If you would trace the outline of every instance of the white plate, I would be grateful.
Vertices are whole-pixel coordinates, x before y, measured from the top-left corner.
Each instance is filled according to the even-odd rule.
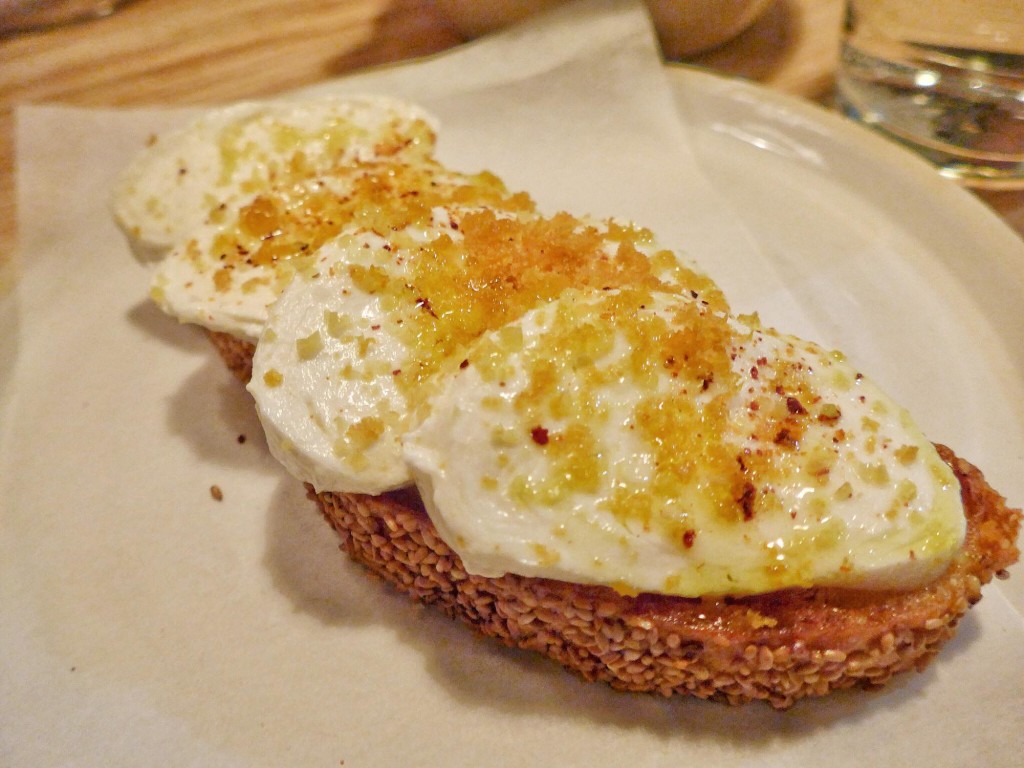
[[[717,190],[724,195],[758,244],[761,256],[706,265],[739,311],[758,310],[767,322],[843,350],[910,409],[931,439],[945,443],[984,468],[991,482],[1019,506],[1024,497],[1024,350],[1024,241],[974,196],[940,177],[924,161],[843,117],[812,104],[746,83],[682,67],[669,67],[677,102],[691,129],[700,163]],[[1024,579],[1013,588],[1017,606],[1024,611]]]
[[[0,764],[269,766],[470,765],[803,765],[825,753],[838,766],[875,743],[877,765],[966,765],[982,756],[1019,755],[1024,748],[1020,708],[1021,620],[992,587],[937,662],[925,674],[906,676],[880,694],[841,694],[779,714],[761,706],[737,710],[695,701],[631,697],[579,682],[545,661],[486,642],[374,582],[337,554],[335,538],[266,453],[248,399],[193,330],[175,326],[144,301],[145,274],[127,268],[109,227],[93,227],[122,143],[138,139],[141,120],[160,126],[163,117],[149,114],[126,129],[111,115],[69,111],[65,120],[104,131],[112,152],[96,177],[68,176],[63,200],[96,200],[66,216],[41,193],[25,197],[51,224],[28,237],[25,271],[16,301],[5,298],[0,316],[0,441]],[[708,176],[762,248],[748,260],[728,252],[706,264],[741,309],[759,308],[767,321],[844,348],[913,408],[928,432],[984,467],[994,483],[1018,504],[1024,499],[1021,473],[1024,394],[1024,245],[980,204],[898,149],[820,109],[744,84],[676,68],[669,74]],[[1012,599],[1020,609],[1023,574],[1016,568]],[[49,258],[47,274],[31,262],[36,249]],[[223,502],[211,499],[212,484],[223,489]]]

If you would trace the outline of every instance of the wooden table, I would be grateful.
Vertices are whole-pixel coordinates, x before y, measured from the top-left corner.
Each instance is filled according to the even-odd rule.
[[[13,141],[13,107],[19,103],[51,101],[90,107],[203,104],[269,95],[373,65],[425,55],[457,45],[462,41],[427,0],[133,0],[112,16],[60,28],[0,38],[0,258],[13,251],[15,240]],[[751,79],[778,90],[827,103],[832,89],[843,0],[778,0],[748,31],[721,48],[693,59],[693,63]],[[986,193],[982,196],[1019,232],[1024,233],[1024,193]]]

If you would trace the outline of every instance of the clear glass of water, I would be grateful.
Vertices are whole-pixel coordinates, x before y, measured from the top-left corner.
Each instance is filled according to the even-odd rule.
[[[843,111],[913,149],[936,165],[942,174],[979,188],[1024,189],[1024,0],[848,0],[837,86],[837,102]]]

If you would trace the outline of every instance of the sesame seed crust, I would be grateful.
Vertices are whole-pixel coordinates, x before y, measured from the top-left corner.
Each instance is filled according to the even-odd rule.
[[[308,491],[341,539],[341,548],[373,573],[420,602],[431,605],[508,645],[540,652],[589,681],[602,681],[619,690],[716,699],[735,705],[763,699],[776,708],[787,708],[800,699],[850,687],[877,688],[902,671],[923,670],[943,644],[953,636],[959,619],[981,598],[981,586],[1018,560],[1017,538],[1022,512],[1009,508],[974,466],[940,444],[937,451],[959,479],[967,520],[965,545],[946,573],[932,584],[911,592],[868,592],[825,588],[794,590],[747,597],[696,600],[651,594],[629,597],[610,588],[511,575],[490,579],[466,573],[459,556],[440,539],[414,490],[379,496]],[[245,384],[251,376],[254,344],[224,332],[206,331],[212,343],[232,374]]]
[[[252,372],[253,356],[255,352],[255,345],[251,342],[221,331],[213,331],[207,329],[206,334],[221,358],[233,375],[245,385],[249,382]]]
[[[734,705],[762,699],[777,708],[787,708],[800,699],[850,687],[878,688],[899,672],[923,669],[954,632],[959,620],[981,597],[981,587],[1017,560],[1021,511],[1009,508],[975,467],[940,444],[939,453],[960,480],[967,521],[965,545],[945,574],[933,583],[910,592],[870,592],[835,589],[802,589],[745,597],[691,599],[648,594],[630,597],[608,588],[512,575],[489,579],[467,573],[458,556],[440,539],[414,491],[400,491],[377,497],[307,490],[341,540],[341,548],[367,569],[420,602],[431,605],[510,646],[540,652],[589,681],[602,681],[619,690],[714,698]]]

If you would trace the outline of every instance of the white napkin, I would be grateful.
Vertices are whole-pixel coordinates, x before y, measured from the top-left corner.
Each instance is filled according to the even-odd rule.
[[[756,244],[699,169],[685,127],[678,119],[649,20],[642,3],[602,0],[563,5],[508,31],[414,66],[392,67],[320,85],[299,93],[384,93],[418,102],[441,117],[440,159],[461,170],[492,169],[512,188],[529,190],[544,210],[629,219],[652,229],[666,245],[699,261],[711,272],[718,256],[756,252]]]
[[[789,712],[626,695],[577,680],[531,654],[505,650],[370,580],[336,551],[336,541],[297,486],[267,455],[250,402],[195,330],[175,325],[145,301],[147,272],[132,260],[109,218],[105,200],[114,176],[149,133],[184,121],[190,111],[110,111],[28,106],[18,111],[18,184],[22,263],[17,288],[0,303],[0,678],[0,762],[13,765],[389,766],[814,765],[1012,765],[1024,748],[1022,621],[993,589],[963,623],[960,634],[925,674],[905,676],[880,693],[850,693],[802,703]],[[545,209],[633,218],[716,274],[715,263],[762,257],[738,218],[699,170],[668,90],[649,23],[639,2],[597,0],[571,5],[519,28],[429,60],[325,84],[314,90],[383,92],[415,99],[442,116],[441,155],[452,166],[469,171],[488,168],[533,194]]]

